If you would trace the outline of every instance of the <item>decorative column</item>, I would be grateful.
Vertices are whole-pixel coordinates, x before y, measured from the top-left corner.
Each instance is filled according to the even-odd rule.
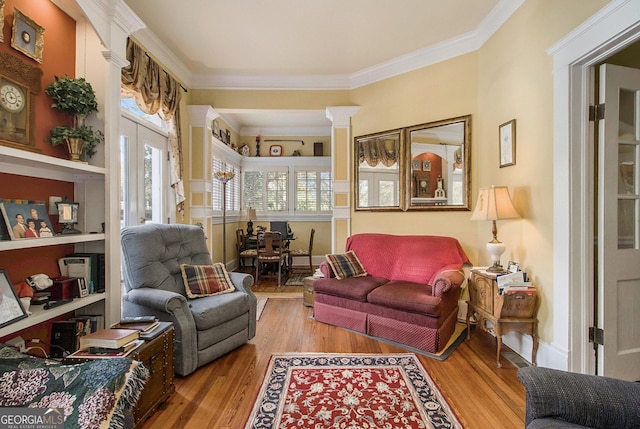
[[[331,248],[333,252],[343,249],[344,244],[351,231],[350,225],[351,209],[351,197],[352,161],[351,155],[352,151],[350,120],[359,110],[360,106],[335,106],[326,108],[326,117],[332,121],[332,134],[331,138],[333,207],[332,226],[332,241]]]

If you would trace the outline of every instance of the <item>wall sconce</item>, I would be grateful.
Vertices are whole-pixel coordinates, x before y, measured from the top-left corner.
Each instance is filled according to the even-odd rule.
[[[493,224],[492,229],[493,239],[487,243],[486,248],[491,257],[493,264],[487,271],[500,273],[505,271],[500,263],[500,259],[505,250],[505,245],[497,239],[497,235],[498,231],[496,221],[499,220],[520,218],[512,203],[507,186],[492,186],[489,188],[480,188],[475,209],[470,220],[491,220]]]

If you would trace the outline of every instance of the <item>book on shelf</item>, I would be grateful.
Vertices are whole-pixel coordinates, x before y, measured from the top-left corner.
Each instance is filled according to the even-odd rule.
[[[536,293],[536,287],[530,282],[515,282],[506,284],[502,291],[503,294],[512,294],[516,293],[521,292],[531,295]]]
[[[78,257],[67,257],[59,258],[58,263],[60,272],[62,277],[79,277],[84,278],[87,286],[91,280],[91,257]]]
[[[96,347],[82,348],[78,350],[65,358],[69,359],[98,359],[102,358],[125,357],[129,355],[144,343],[144,340],[136,339],[118,348],[110,348]]]
[[[139,331],[128,329],[103,329],[80,337],[80,349],[86,349],[90,347],[99,347],[116,349],[139,338]]]
[[[88,257],[90,260],[89,268],[90,274],[90,281],[89,285],[93,283],[92,293],[97,292],[105,292],[105,253],[98,253],[84,252],[82,253],[74,253],[68,256],[71,257]]]

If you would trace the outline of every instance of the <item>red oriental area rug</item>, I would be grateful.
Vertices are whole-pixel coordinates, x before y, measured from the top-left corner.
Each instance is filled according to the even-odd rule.
[[[417,358],[415,354],[372,355],[357,354],[273,354],[263,384],[245,429],[333,428],[356,429],[463,428],[449,406]]]

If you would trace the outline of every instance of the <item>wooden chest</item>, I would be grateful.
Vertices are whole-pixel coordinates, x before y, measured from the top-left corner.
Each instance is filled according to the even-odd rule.
[[[145,419],[154,413],[159,405],[163,403],[175,390],[174,379],[174,331],[173,324],[161,334],[150,340],[134,351],[130,357],[143,363],[150,373],[150,377],[147,381],[134,411],[135,427],[141,427]]]
[[[303,289],[303,305],[309,307],[313,307],[314,303],[314,292],[313,285],[315,280],[314,276],[304,277],[303,284],[304,282]]]

